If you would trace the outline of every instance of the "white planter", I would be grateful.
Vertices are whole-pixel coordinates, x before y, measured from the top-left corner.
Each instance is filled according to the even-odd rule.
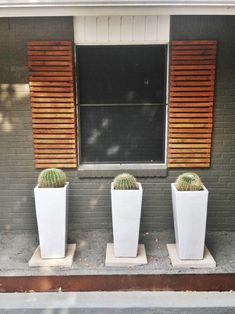
[[[113,230],[114,244],[114,251],[115,257],[136,257],[138,248],[139,234],[141,211],[143,190],[141,184],[137,182],[139,189],[137,190],[115,190],[112,182],[111,187],[112,215]]]
[[[67,216],[68,200],[67,195],[69,183],[67,182],[65,186],[61,188],[39,188],[37,185],[34,190],[36,211],[41,255],[42,258],[64,258],[65,256],[66,245],[67,235]]]
[[[171,186],[173,207],[174,225],[176,245],[180,259],[203,259],[204,254],[205,236],[206,229],[207,211],[208,195],[208,191],[203,185],[203,190],[199,191],[178,191],[175,186],[175,183],[172,183]]]

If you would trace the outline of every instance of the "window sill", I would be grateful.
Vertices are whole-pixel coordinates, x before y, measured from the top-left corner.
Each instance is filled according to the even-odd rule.
[[[91,164],[89,165],[80,165],[78,168],[78,173],[80,178],[84,178],[105,177],[113,177],[117,175],[121,172],[129,172],[137,177],[167,177],[167,166],[164,164]]]

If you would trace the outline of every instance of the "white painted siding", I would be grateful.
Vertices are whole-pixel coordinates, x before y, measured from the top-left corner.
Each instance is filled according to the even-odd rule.
[[[97,41],[100,42],[104,41],[102,42],[108,41],[109,34],[108,33],[109,28],[108,27],[109,20],[107,16],[104,17],[98,17],[97,20]]]
[[[145,43],[162,43],[160,42],[169,43],[169,36],[170,16],[159,16],[149,15],[147,16],[96,16],[82,17],[78,16],[74,17],[74,40],[76,44],[122,44],[126,43],[130,44]]]
[[[110,18],[109,16],[108,31],[108,41],[113,42],[120,42],[121,40],[121,17],[119,16],[111,16]]]

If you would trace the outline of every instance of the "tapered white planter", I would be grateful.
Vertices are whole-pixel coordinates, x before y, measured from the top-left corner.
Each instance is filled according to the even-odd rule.
[[[208,195],[208,191],[203,185],[203,190],[199,191],[178,191],[175,186],[175,182],[171,184],[172,197],[173,209],[174,223],[175,237],[178,254],[180,259],[203,259],[204,253],[205,237],[206,227],[207,213]]]
[[[65,256],[66,245],[67,235],[67,216],[68,200],[67,195],[69,183],[67,182],[65,186],[60,188],[39,188],[37,185],[34,190],[36,211],[41,255],[42,258],[64,258]]]
[[[113,230],[114,244],[114,253],[115,257],[136,257],[137,255],[139,237],[140,219],[141,215],[142,199],[143,192],[141,184],[137,183],[139,189],[135,190],[115,190],[112,182],[111,187],[112,215]]]

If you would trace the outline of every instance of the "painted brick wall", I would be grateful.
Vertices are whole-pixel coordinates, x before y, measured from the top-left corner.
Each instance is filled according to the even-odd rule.
[[[0,147],[0,230],[36,230],[36,226],[33,191],[38,173],[34,168],[31,128],[31,117],[27,81],[26,43],[30,40],[46,40],[73,39],[73,33],[72,18],[13,18],[0,20]],[[234,230],[235,218],[235,155],[234,151],[235,97],[235,33],[231,30],[235,29],[235,17],[208,17],[172,17],[171,26],[171,39],[217,39],[219,43],[215,115],[212,162],[212,168],[197,171],[202,177],[205,184],[210,191],[209,202],[208,227],[211,230]],[[69,216],[70,230],[80,228],[93,229],[98,228],[111,229],[110,188],[110,179],[79,179],[77,170],[66,170],[70,183],[70,211]],[[142,230],[162,230],[172,228],[173,223],[171,209],[170,184],[182,170],[169,170],[167,178],[141,178],[144,190],[142,222],[141,226]]]
[[[0,179],[0,229],[10,230],[15,229],[24,229],[36,230],[36,223],[34,206],[33,189],[37,176],[37,172],[34,168],[32,139],[31,116],[29,98],[27,61],[27,42],[31,40],[57,40],[69,39],[73,40],[73,27],[72,18],[0,18]]]
[[[200,17],[192,16],[178,17],[176,16],[171,19],[171,40],[192,39],[216,39],[218,42],[217,69],[216,78],[216,89],[214,113],[212,164],[211,168],[199,171],[209,191],[209,200],[208,227],[213,230],[235,230],[235,197],[234,193],[235,189],[235,57],[235,34],[233,30],[235,26],[235,16],[229,16],[225,17],[221,16],[204,16]],[[175,171],[171,171],[169,175],[174,176]]]

